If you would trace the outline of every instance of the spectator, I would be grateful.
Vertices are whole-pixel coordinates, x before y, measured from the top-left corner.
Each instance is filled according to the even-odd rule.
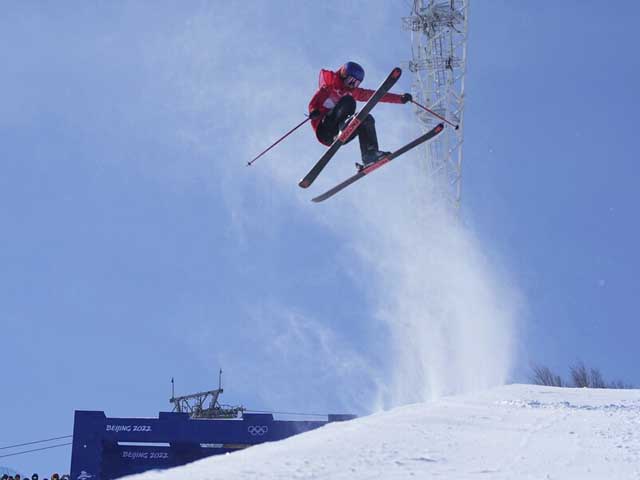
[[[39,475],[36,473],[32,473],[31,477],[27,476],[23,477],[17,473],[12,475],[5,473],[0,476],[0,480],[39,480]],[[51,476],[51,480],[70,480],[70,475],[64,473],[61,477],[59,473],[53,473]],[[48,478],[44,478],[41,480],[48,480]]]

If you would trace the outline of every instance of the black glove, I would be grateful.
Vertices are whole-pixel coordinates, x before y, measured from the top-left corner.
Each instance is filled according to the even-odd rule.
[[[401,96],[401,100],[403,104],[405,104],[412,101],[412,96],[410,93],[406,93]]]
[[[313,120],[320,117],[322,115],[320,111],[321,110],[315,109],[309,113],[309,117],[312,121]]]

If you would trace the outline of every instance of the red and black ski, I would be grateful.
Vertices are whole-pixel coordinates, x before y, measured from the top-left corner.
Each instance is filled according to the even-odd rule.
[[[318,161],[299,183],[298,185],[303,188],[309,187],[325,167],[341,146],[345,144],[364,120],[372,109],[389,90],[390,90],[400,77],[402,72],[400,68],[396,67],[391,72],[365,104],[361,110],[354,116],[347,126],[333,143]]]
[[[326,192],[312,199],[313,202],[321,202],[331,197],[356,181],[381,167],[396,158],[419,145],[433,138],[441,132],[444,128],[444,124],[440,123],[435,127],[406,145],[375,162],[362,168],[355,174]]]

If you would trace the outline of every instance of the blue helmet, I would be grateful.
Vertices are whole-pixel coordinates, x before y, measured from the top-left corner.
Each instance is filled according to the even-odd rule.
[[[357,63],[353,62],[348,62],[341,66],[338,72],[346,85],[353,88],[357,87],[363,80],[365,72],[362,66]]]

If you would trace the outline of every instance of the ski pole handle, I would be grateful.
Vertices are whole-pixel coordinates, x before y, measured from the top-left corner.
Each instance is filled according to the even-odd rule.
[[[266,153],[278,144],[296,130],[312,118],[308,117],[289,131],[276,141],[270,146],[255,157],[247,163],[247,166],[251,166],[255,161]]]
[[[445,122],[449,125],[453,127],[457,130],[459,129],[459,125],[453,123],[449,121],[445,118],[424,106],[413,100],[410,100],[411,102],[436,117]]]

